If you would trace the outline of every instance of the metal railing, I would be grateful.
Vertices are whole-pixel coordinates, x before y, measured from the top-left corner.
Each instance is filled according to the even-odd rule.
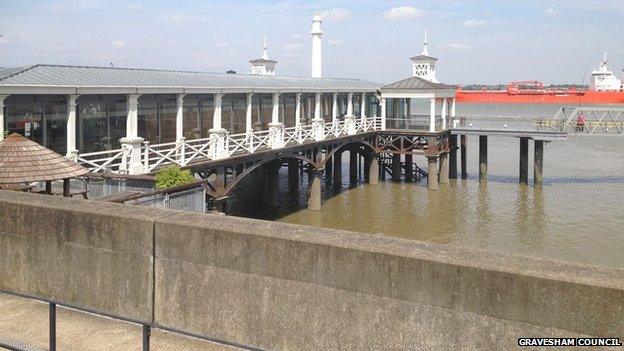
[[[624,135],[624,107],[590,107],[561,107],[552,119],[543,119],[539,121],[543,124],[554,128],[558,128],[565,132],[571,133],[582,134],[619,135]]]
[[[184,139],[174,142],[155,144],[145,142],[139,147],[141,166],[144,173],[149,173],[164,165],[173,164],[185,166],[192,162],[225,158],[236,155],[249,154],[263,150],[301,144],[306,142],[323,140],[381,129],[381,117],[371,117],[366,119],[355,118],[350,121],[345,120],[325,123],[315,126],[314,124],[283,128],[279,137],[279,142],[275,143],[275,130],[251,131],[239,134],[230,134],[226,132],[223,140],[213,137],[189,140]],[[105,172],[128,173],[133,152],[138,151],[128,147],[124,146],[120,149],[80,154],[76,153],[72,156],[73,160],[94,172]],[[316,128],[321,128],[322,135],[318,135]]]
[[[256,351],[256,348],[235,343],[186,332],[171,328],[160,326],[155,323],[151,323],[121,316],[104,312],[81,307],[49,299],[23,294],[0,290],[0,294],[3,294],[38,301],[48,304],[48,336],[49,334],[48,351],[57,351],[57,306],[61,306],[67,308],[101,317],[110,318],[119,321],[142,326],[142,351],[150,351],[150,338],[152,328],[174,333],[179,335],[201,339],[207,341],[242,349]],[[19,341],[7,340],[0,337],[0,347],[15,351],[25,351],[40,350],[34,347],[29,346]]]

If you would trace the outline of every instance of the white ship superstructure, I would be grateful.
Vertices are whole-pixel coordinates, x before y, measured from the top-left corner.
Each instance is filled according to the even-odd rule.
[[[607,67],[607,54],[605,53],[602,61],[599,66],[597,70],[592,71],[592,77],[590,89],[596,91],[615,91],[622,90],[622,81],[617,78]]]

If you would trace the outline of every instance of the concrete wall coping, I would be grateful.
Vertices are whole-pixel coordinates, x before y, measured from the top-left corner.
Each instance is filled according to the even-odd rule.
[[[204,229],[210,229],[290,241],[296,241],[410,258],[488,270],[594,286],[624,290],[624,269],[612,267],[601,267],[536,258],[519,255],[497,253],[481,249],[460,247],[378,235],[364,234],[346,231],[236,217],[167,210],[138,206],[128,207],[128,205],[73,199],[0,190],[0,201],[8,203],[20,204],[89,213],[101,214],[133,219],[152,220],[159,223],[180,225]]]
[[[497,253],[481,249],[460,247],[378,235],[364,234],[347,231],[237,217],[212,215],[176,211],[176,214],[158,220],[159,223],[174,224],[206,229],[211,229],[292,241],[297,241],[343,248],[444,263],[502,272],[609,288],[624,289],[624,269],[612,267],[599,267],[530,257],[519,255]]]

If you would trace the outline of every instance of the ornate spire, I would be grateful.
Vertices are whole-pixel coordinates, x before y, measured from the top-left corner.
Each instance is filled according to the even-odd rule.
[[[427,44],[428,46],[427,35],[427,29],[425,28],[424,40],[423,42],[424,46],[423,48],[422,55],[429,56],[428,49]]]
[[[264,43],[263,47],[264,51],[263,52],[262,59],[269,60],[269,57],[267,51],[267,38],[265,33],[264,39]]]

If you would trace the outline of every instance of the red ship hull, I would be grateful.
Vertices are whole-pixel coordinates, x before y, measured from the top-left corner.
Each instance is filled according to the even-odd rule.
[[[456,101],[462,103],[502,104],[624,104],[624,91],[594,91],[572,92],[553,93],[547,92],[523,93],[510,93],[506,91],[468,91],[459,89],[456,95]]]

